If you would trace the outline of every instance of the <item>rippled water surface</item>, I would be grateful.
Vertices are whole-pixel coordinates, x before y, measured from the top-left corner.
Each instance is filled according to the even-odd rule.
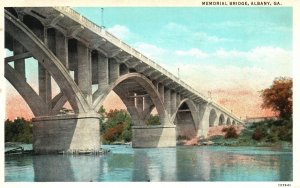
[[[102,146],[111,150],[109,154],[103,156],[83,155],[78,156],[64,155],[15,155],[5,156],[5,181],[27,181],[31,182],[36,181],[94,181],[98,182],[129,181],[292,181],[293,158],[291,150],[251,147],[221,147],[217,146],[209,147],[187,147],[182,146],[174,148],[134,149],[130,146]]]

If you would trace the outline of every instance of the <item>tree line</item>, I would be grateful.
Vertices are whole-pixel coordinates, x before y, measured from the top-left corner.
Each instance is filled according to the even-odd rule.
[[[23,118],[18,117],[18,118],[13,121],[12,121],[8,119],[5,122],[5,142],[15,142],[32,143],[33,131],[33,129],[32,122]]]

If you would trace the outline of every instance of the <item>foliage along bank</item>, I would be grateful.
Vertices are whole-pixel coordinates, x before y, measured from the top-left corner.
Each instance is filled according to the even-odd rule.
[[[101,140],[103,144],[109,144],[122,143],[131,142],[132,140],[132,125],[133,127],[132,119],[128,112],[126,110],[120,109],[122,110],[115,109],[108,112],[102,107],[101,107],[99,111],[100,114],[102,118],[100,120],[100,128]],[[158,115],[152,115],[152,113],[146,123],[148,125],[158,125],[160,124]]]
[[[233,126],[225,128],[222,130],[225,134],[224,136],[220,135],[212,136],[203,141],[211,141],[218,145],[233,146],[276,146],[287,145],[292,146],[293,140],[293,122],[292,118],[288,120],[283,119],[275,120],[268,120],[254,123],[242,130],[240,134],[237,134]]]
[[[33,133],[32,126],[33,128],[31,121],[26,120],[23,118],[19,118],[18,116],[18,118],[13,121],[12,121],[8,119],[5,122],[5,142],[17,142],[28,143],[32,143],[32,139]]]

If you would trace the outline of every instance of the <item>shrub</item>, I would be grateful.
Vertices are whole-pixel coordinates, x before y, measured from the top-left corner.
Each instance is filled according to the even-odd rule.
[[[229,126],[231,127],[226,128],[228,127],[224,127],[222,130],[222,132],[225,132],[225,137],[224,135],[225,139],[232,138],[238,138],[238,135],[236,130],[234,126]]]
[[[269,130],[271,131],[268,131],[267,140],[265,141],[272,142],[277,142],[278,140],[278,130],[275,126],[271,126],[273,127]]]
[[[17,142],[32,143],[33,129],[31,122],[32,121],[28,121],[23,118],[18,118],[13,121],[7,120],[5,122],[5,142]]]
[[[223,132],[227,132],[228,127],[223,127],[221,131]]]
[[[150,114],[150,116],[146,122],[146,125],[160,125],[161,123],[160,124],[159,116],[158,115],[154,115]]]
[[[122,133],[124,128],[124,125],[123,124],[119,124],[115,126],[111,128],[110,128],[104,133],[103,137],[106,141],[111,142],[113,142],[117,140]]]
[[[189,137],[188,137],[184,135],[178,135],[177,138],[177,140],[189,140]]]
[[[260,128],[256,128],[256,129],[252,136],[252,139],[259,141],[263,138],[265,137],[265,135],[264,131]]]
[[[288,141],[291,142],[293,138],[293,136],[292,127],[287,126],[283,126],[279,128],[278,136],[280,140],[284,141]]]
[[[132,139],[132,132],[130,130],[126,130],[122,133],[122,137],[125,142],[130,142]]]

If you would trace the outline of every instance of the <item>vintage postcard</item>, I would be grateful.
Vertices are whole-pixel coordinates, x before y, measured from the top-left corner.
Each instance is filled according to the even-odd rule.
[[[3,65],[0,70],[4,77],[1,81],[1,117],[3,121],[3,165],[2,182],[5,187],[13,186],[10,182],[33,182],[29,186],[51,186],[51,184],[38,184],[34,182],[95,182],[90,186],[102,186],[98,183],[113,182],[131,183],[135,182],[168,183],[172,186],[187,186],[181,182],[189,183],[193,186],[217,186],[296,187],[300,185],[296,178],[299,173],[296,167],[298,154],[296,133],[299,129],[294,121],[299,120],[297,102],[298,75],[297,52],[299,48],[299,1],[239,1],[235,0],[214,1],[144,1],[99,1],[46,2],[30,1],[4,2],[1,10],[1,26]]]

